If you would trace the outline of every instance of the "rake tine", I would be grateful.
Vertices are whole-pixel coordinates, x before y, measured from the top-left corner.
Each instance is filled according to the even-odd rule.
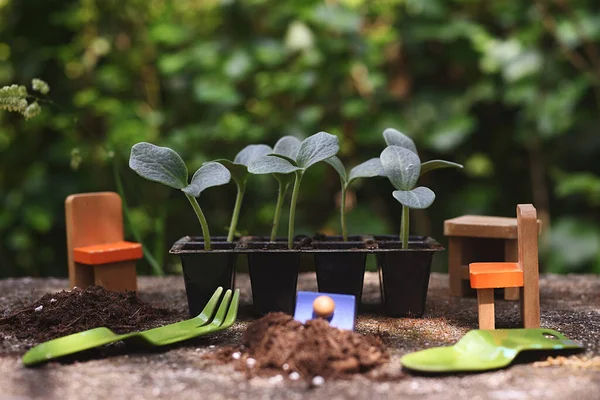
[[[230,303],[232,292],[229,288],[226,292],[214,318],[210,325],[210,326],[214,327],[218,327],[222,325],[224,319]]]
[[[236,289],[228,311],[227,315],[223,324],[220,329],[224,329],[232,325],[235,321],[237,317],[238,307],[239,306],[240,290]]]
[[[223,291],[223,287],[218,287],[200,314],[193,319],[200,321],[201,323],[197,325],[198,327],[206,324],[212,317],[214,313],[219,300]]]

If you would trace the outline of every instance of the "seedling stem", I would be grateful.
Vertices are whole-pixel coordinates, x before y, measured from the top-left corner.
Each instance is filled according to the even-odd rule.
[[[237,193],[236,200],[229,228],[229,234],[228,232],[227,242],[231,242],[235,234],[238,220],[240,211],[242,205],[243,199],[245,192],[245,182],[241,183],[240,182],[236,182],[237,189]]]
[[[296,175],[294,183],[291,201],[290,210],[289,220],[288,239],[288,248],[293,250],[294,228],[295,216],[296,204],[299,192],[300,185],[303,175],[303,170],[299,170],[295,172]]]
[[[278,194],[275,211],[270,241],[273,242],[275,241],[279,225],[280,218],[281,214],[281,211],[286,194],[289,186],[288,182],[284,183],[282,179],[277,178],[278,182]]]
[[[196,198],[187,194],[185,194],[193,208],[196,214],[201,225],[204,241],[204,250],[211,250],[211,246],[210,235],[208,224],[206,219],[198,203]]]

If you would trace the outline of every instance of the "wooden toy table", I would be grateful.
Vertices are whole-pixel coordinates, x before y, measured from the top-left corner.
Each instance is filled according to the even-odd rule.
[[[517,233],[517,218],[469,215],[465,215],[444,221],[444,235],[449,237],[448,252],[449,259],[448,268],[450,291],[451,295],[461,297],[475,295],[475,291],[470,288],[469,277],[469,262],[497,262],[506,261],[517,262],[518,258]],[[505,288],[504,293],[505,300],[519,300],[519,288]],[[538,219],[538,230],[542,227]]]

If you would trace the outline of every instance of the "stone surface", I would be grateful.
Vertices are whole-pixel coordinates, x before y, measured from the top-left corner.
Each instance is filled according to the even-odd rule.
[[[116,346],[66,362],[54,362],[38,368],[23,368],[19,358],[31,344],[18,342],[15,338],[0,336],[0,399],[40,398],[51,399],[150,399],[154,398],[203,399],[365,399],[429,398],[433,399],[472,398],[508,400],[526,398],[562,399],[567,398],[596,399],[600,388],[600,371],[562,366],[535,368],[527,360],[503,370],[478,374],[466,374],[443,376],[416,376],[403,371],[398,361],[403,354],[421,349],[452,344],[477,325],[476,298],[450,298],[446,274],[432,274],[425,317],[419,319],[383,317],[379,311],[378,276],[367,272],[363,297],[364,307],[357,324],[357,332],[379,334],[390,348],[391,362],[381,369],[388,379],[376,382],[360,377],[347,381],[327,381],[317,387],[310,387],[301,380],[290,380],[277,377],[248,379],[228,365],[221,365],[201,357],[223,345],[239,343],[242,332],[252,318],[250,284],[247,275],[239,275],[237,281],[242,291],[242,305],[239,321],[228,331],[167,348],[152,351]],[[558,330],[588,347],[583,356],[600,356],[600,276],[566,276],[544,275],[540,281],[542,326]],[[66,279],[0,279],[0,318],[45,294],[67,288]],[[183,313],[187,309],[182,277],[172,276],[161,278],[139,278],[140,297],[144,300]],[[497,328],[518,327],[517,303],[496,299]],[[307,273],[299,277],[299,290],[316,290],[315,274]]]

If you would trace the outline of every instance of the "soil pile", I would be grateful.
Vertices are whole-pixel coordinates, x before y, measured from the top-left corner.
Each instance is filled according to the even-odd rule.
[[[19,339],[30,340],[37,343],[74,333],[97,327],[107,327],[117,333],[125,333],[158,325],[168,319],[172,313],[168,310],[154,307],[142,302],[137,296],[136,292],[112,292],[98,286],[92,286],[84,290],[76,288],[70,291],[62,291],[57,293],[45,295],[30,305],[4,318],[0,318],[0,329],[3,333],[15,336]]]
[[[331,327],[326,320],[318,319],[307,321],[304,325],[294,320],[292,316],[281,313],[271,313],[249,325],[243,336],[243,345],[239,348],[226,348],[217,353],[217,359],[235,364],[236,369],[246,372],[249,377],[256,375],[263,376],[282,374],[292,379],[310,380],[317,376],[324,378],[343,378],[355,374],[364,374],[389,361],[381,339],[375,336],[364,336],[351,331],[341,330]]]

